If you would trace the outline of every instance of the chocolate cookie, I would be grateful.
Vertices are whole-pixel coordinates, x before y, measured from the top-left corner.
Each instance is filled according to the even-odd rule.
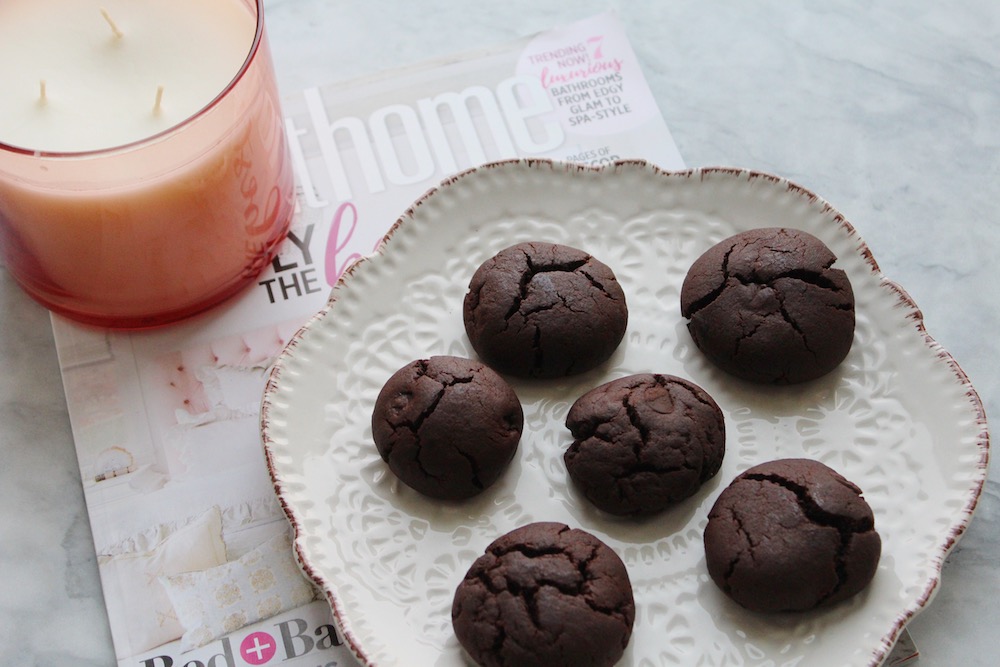
[[[695,493],[702,484],[716,474],[721,465],[725,450],[725,425],[722,411],[710,395],[692,382],[668,375],[637,374],[612,381],[593,389],[579,398],[570,409],[565,423],[575,439],[564,455],[569,476],[587,499],[600,509],[616,515],[645,515],[658,512]]]
[[[867,586],[875,574],[881,551],[881,539],[874,527],[873,513],[858,487],[824,464],[809,459],[784,459],[758,465],[739,475],[720,495],[710,513],[704,539],[708,570],[712,579],[729,597],[748,609],[765,612],[802,611],[838,602],[854,595]]]
[[[515,453],[523,426],[523,412],[516,394],[501,376],[480,362],[452,356],[438,356],[411,362],[392,375],[383,387],[375,403],[372,418],[373,439],[381,456],[401,481],[421,493],[435,498],[455,500],[475,496],[497,480]]]
[[[824,375],[841,363],[852,346],[855,324],[855,303],[852,287],[844,270],[831,268],[837,258],[821,240],[805,232],[786,228],[761,228],[737,234],[713,246],[692,264],[681,288],[681,314],[689,319],[688,328],[696,345],[716,366],[735,376],[758,383],[785,384],[804,382]]]
[[[473,275],[463,306],[465,328],[474,349],[488,364],[501,372],[522,377],[552,378],[585,372],[607,360],[619,345],[626,329],[628,314],[624,293],[611,269],[584,251],[559,244],[532,242],[512,246],[501,251],[481,265]]]
[[[495,540],[473,564],[457,588],[452,607],[452,623],[459,642],[478,665],[490,667],[601,667],[614,665],[622,656],[631,636],[635,610],[631,584],[623,562],[612,549],[590,533],[558,523],[542,522],[520,527]]]

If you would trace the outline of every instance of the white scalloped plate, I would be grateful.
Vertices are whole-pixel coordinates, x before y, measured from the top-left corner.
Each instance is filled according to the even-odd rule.
[[[324,590],[347,642],[364,665],[452,667],[467,664],[449,623],[452,593],[472,561],[500,534],[534,520],[558,520],[594,533],[617,551],[629,569],[637,605],[636,627],[621,665],[806,665],[813,667],[881,664],[907,621],[929,602],[938,584],[943,560],[968,525],[986,475],[989,441],[982,404],[960,367],[924,330],[921,313],[901,288],[883,277],[865,244],[839,213],[819,197],[781,178],[732,168],[665,172],[643,162],[623,162],[601,170],[545,161],[509,161],[481,167],[454,177],[423,197],[396,224],[375,256],[355,265],[333,291],[328,305],[296,335],[274,366],[263,400],[262,433],[274,486],[296,531],[296,549],[304,570]],[[399,484],[381,461],[371,441],[370,418],[373,402],[389,375],[410,360],[438,354],[474,356],[462,325],[461,303],[474,268],[503,247],[523,240],[546,240],[586,249],[614,269],[625,291],[631,316],[624,342],[606,365],[582,376],[548,382],[512,381],[525,409],[525,428],[517,456],[501,480],[476,499],[455,505],[432,501]],[[712,244],[744,229],[776,225],[803,228],[824,240],[836,253],[856,292],[857,327],[854,348],[839,369],[818,381],[790,388],[763,388],[732,380],[707,363],[689,338],[678,304],[680,283],[693,260]],[[824,611],[796,615],[758,616],[730,603],[707,577],[701,539],[708,509],[734,475],[761,461],[790,456],[818,458],[860,485],[873,509],[885,549],[874,581],[861,595]],[[585,391],[612,378],[646,371],[686,376],[710,392],[726,413],[727,453],[722,469],[698,494],[664,515],[641,521],[608,518],[587,505],[568,483],[561,456],[571,439],[563,424],[568,407]]]

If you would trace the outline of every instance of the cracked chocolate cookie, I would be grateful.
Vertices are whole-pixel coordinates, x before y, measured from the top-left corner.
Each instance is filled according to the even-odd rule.
[[[566,424],[575,439],[563,456],[569,476],[586,498],[598,508],[614,515],[649,515],[660,511],[692,495],[719,470],[725,453],[725,424],[721,409],[708,393],[693,383],[674,376],[655,374],[637,374],[612,381],[597,387],[580,397],[568,412]]]
[[[590,533],[555,522],[539,522],[520,527],[495,540],[473,564],[457,588],[452,605],[452,624],[460,644],[479,666],[494,667],[609,667],[622,657],[631,635],[635,612],[631,583],[623,562],[611,548]]]
[[[855,324],[855,300],[846,272],[832,267],[837,258],[823,242],[807,232],[786,228],[761,228],[737,234],[715,245],[698,258],[689,269],[681,289],[681,314],[689,319],[688,328],[697,347],[718,367],[733,375],[756,383],[789,384],[811,380],[830,372],[843,361],[852,346]]]
[[[436,356],[428,359],[414,361],[395,372],[384,385],[375,403],[372,416],[373,439],[380,454],[394,474],[404,483],[423,494],[439,499],[458,500],[472,497],[487,488],[499,478],[515,453],[523,427],[522,407],[514,391],[500,375],[480,362],[453,356]]]
[[[873,513],[858,487],[824,464],[809,459],[782,459],[758,465],[739,475],[720,495],[710,513],[704,540],[709,575],[722,591],[743,607],[762,612],[803,611],[847,599],[866,587],[875,574],[881,551],[881,539],[874,527]]]
[[[585,372],[606,361],[618,346],[624,335],[628,314],[624,293],[611,269],[586,252],[563,245],[530,241],[506,248],[482,264],[473,275],[463,306],[465,328],[474,349],[489,365],[501,372],[520,377],[552,378]]]

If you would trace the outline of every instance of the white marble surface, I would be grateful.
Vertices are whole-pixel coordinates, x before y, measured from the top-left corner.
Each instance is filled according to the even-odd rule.
[[[682,155],[690,166],[735,165],[778,173],[819,193],[845,214],[868,243],[885,274],[903,285],[922,309],[928,329],[970,375],[991,416],[998,414],[1000,375],[996,370],[1000,303],[994,284],[1000,237],[996,200],[1000,192],[1000,4],[993,0],[966,0],[961,3],[901,0],[812,3],[805,0],[753,2],[547,0],[379,2],[327,2],[323,0],[265,0],[272,48],[284,92],[513,39],[612,8],[618,9]],[[47,312],[24,296],[0,267],[0,572],[0,665],[112,665],[113,653]],[[938,597],[909,626],[927,665],[993,665],[1000,610],[1000,473],[992,472],[970,529],[948,559]]]

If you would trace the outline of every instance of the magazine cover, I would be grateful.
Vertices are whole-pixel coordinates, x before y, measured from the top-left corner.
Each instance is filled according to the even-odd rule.
[[[639,157],[671,170],[684,166],[620,23],[613,14],[605,14],[504,46],[350,82],[317,86],[284,101],[286,127],[299,186],[297,213],[287,240],[271,265],[244,294],[202,316],[159,330],[127,333],[89,328],[53,315],[55,336],[112,634],[119,667],[230,667],[273,664],[332,667],[357,664],[336,632],[328,605],[301,574],[293,555],[289,525],[277,501],[265,465],[259,434],[259,408],[268,367],[301,325],[324,305],[331,287],[353,261],[370,253],[411,202],[449,175],[485,162],[516,157],[536,157],[599,164]]]

